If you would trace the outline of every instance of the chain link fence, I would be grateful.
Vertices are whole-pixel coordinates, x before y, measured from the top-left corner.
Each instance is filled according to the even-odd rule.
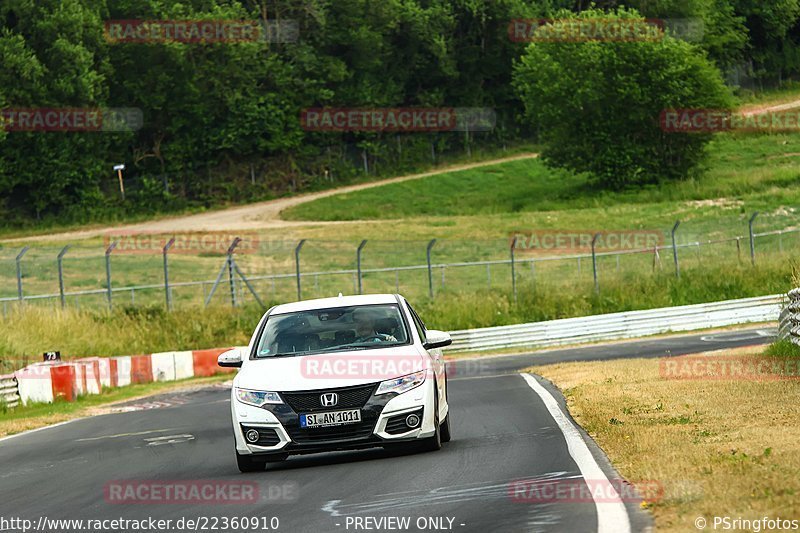
[[[21,303],[81,308],[152,305],[176,306],[193,305],[239,305],[256,302],[261,304],[344,294],[399,292],[410,298],[436,298],[439,294],[482,289],[511,291],[515,298],[522,287],[541,284],[573,290],[599,291],[603,284],[649,273],[680,276],[682,271],[705,266],[753,264],[786,255],[800,245],[800,229],[789,229],[717,239],[701,239],[677,230],[662,232],[654,245],[611,250],[600,245],[609,233],[595,234],[596,247],[586,240],[564,246],[531,246],[530,234],[490,240],[313,240],[293,241],[258,238],[232,247],[233,238],[210,248],[167,246],[170,236],[165,236],[158,246],[130,250],[107,238],[105,242],[84,241],[66,246],[41,245],[0,247],[0,308],[4,314]],[[552,238],[553,231],[548,231],[541,240]]]

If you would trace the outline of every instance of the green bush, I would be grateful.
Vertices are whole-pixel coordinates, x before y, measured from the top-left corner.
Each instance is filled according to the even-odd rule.
[[[515,67],[514,85],[524,104],[527,116],[540,133],[543,160],[550,166],[589,173],[600,187],[616,188],[689,177],[703,159],[710,134],[664,132],[660,123],[661,111],[668,109],[692,108],[731,109],[732,98],[718,71],[699,48],[661,33],[656,38],[625,41],[576,41],[534,40]],[[557,19],[620,21],[644,21],[636,12],[622,9],[608,13],[593,8],[578,14],[563,11]],[[554,29],[544,25],[535,32],[556,32],[568,22],[557,22]]]

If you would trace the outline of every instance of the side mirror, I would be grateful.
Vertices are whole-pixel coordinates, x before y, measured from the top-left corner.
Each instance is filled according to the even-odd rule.
[[[226,351],[219,355],[218,360],[218,366],[223,367],[242,367],[242,353],[240,348],[233,348],[233,349]]]
[[[448,346],[452,344],[452,340],[449,334],[445,332],[436,330],[428,330],[427,335],[427,340],[424,344],[424,348],[429,350],[431,349],[440,348]]]

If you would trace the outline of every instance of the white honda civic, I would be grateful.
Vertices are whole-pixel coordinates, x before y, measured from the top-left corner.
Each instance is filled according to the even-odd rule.
[[[375,447],[412,446],[424,450],[440,450],[442,442],[450,441],[450,424],[445,367],[441,349],[452,342],[448,333],[428,329],[407,301],[400,295],[340,296],[273,306],[261,319],[247,347],[230,350],[219,356],[218,364],[224,367],[241,367],[233,382],[231,409],[238,467],[243,472],[263,470],[267,462],[281,461],[294,454]]]

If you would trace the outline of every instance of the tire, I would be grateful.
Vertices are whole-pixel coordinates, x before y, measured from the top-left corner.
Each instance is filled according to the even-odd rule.
[[[451,441],[450,420],[450,413],[448,408],[448,413],[445,418],[441,425],[441,442],[445,443]],[[449,408],[449,388],[447,380],[447,375],[445,374],[446,397]]]
[[[262,461],[257,461],[252,458],[252,456],[246,455],[242,455],[236,452],[237,465],[241,473],[246,473],[264,471],[266,466],[266,462]]]
[[[451,438],[450,423],[450,414],[449,411],[445,418],[440,427],[441,441],[443,443],[450,442]]]

